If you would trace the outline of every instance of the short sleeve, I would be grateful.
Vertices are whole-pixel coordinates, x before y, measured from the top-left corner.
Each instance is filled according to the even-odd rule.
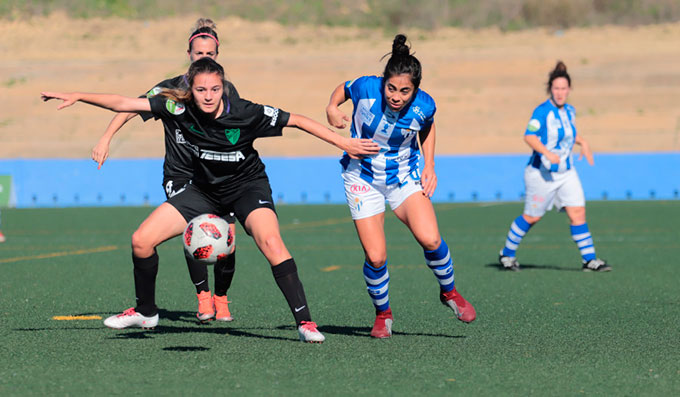
[[[182,114],[186,111],[184,104],[162,96],[154,96],[149,99],[151,110],[151,114],[157,119],[168,119]]]
[[[139,98],[151,98],[157,95],[162,92],[163,88],[162,86],[158,85],[156,85],[151,89],[144,94],[139,96]],[[139,114],[143,121],[145,122],[150,119],[154,116],[152,112],[140,112]]]
[[[364,87],[369,79],[369,76],[363,76],[356,79],[349,81],[345,82],[344,86],[345,90],[345,97],[351,99],[355,104],[358,99],[362,98],[362,91]]]
[[[530,120],[527,125],[524,135],[535,135],[540,136],[542,132],[545,128],[545,116],[540,108],[535,109],[532,115]]]
[[[248,122],[253,129],[256,137],[266,137],[281,136],[283,127],[287,125],[291,114],[275,107],[247,102],[244,109],[248,119]]]

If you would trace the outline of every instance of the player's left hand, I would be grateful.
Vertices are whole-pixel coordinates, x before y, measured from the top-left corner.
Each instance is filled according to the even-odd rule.
[[[77,94],[73,93],[46,92],[41,92],[41,99],[46,102],[52,99],[59,99],[63,101],[57,108],[58,111],[64,108],[72,105],[77,102],[78,98]]]
[[[434,167],[430,166],[425,166],[421,175],[421,183],[423,190],[423,194],[430,199],[433,195],[437,185],[437,179]]]
[[[592,153],[587,142],[586,143],[585,141],[581,143],[581,150],[579,155],[578,160],[580,160],[585,156],[586,159],[589,164],[589,165],[593,166],[594,164],[594,158]]]

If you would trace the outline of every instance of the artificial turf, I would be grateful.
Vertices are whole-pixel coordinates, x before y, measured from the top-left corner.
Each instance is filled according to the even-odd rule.
[[[393,338],[379,341],[369,337],[374,314],[362,276],[363,254],[345,206],[278,206],[283,239],[296,259],[313,317],[328,340],[321,345],[300,344],[290,313],[263,256],[239,226],[237,233],[236,274],[229,295],[234,322],[199,325],[195,320],[196,298],[181,251],[181,241],[175,238],[158,247],[161,260],[157,286],[157,303],[161,309],[159,326],[153,331],[108,329],[97,319],[55,320],[55,316],[109,316],[134,305],[129,237],[152,208],[3,209],[3,230],[9,239],[0,246],[0,347],[0,392],[1,396],[49,394],[66,395],[113,394],[182,395],[208,393],[247,395],[452,395],[676,395],[680,393],[680,295],[678,291],[678,261],[680,201],[611,202],[588,203],[588,220],[599,256],[613,264],[612,273],[584,273],[564,214],[550,213],[526,236],[517,254],[524,270],[506,273],[497,267],[497,256],[511,220],[522,212],[521,203],[436,204],[441,233],[453,251],[457,289],[476,307],[478,318],[473,324],[462,324],[438,301],[438,286],[415,240],[393,215],[386,216],[391,305],[395,317]]]

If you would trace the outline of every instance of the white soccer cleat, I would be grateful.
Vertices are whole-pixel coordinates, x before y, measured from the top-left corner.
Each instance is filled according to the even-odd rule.
[[[602,260],[598,258],[597,258],[587,261],[582,261],[583,265],[582,270],[585,272],[592,272],[590,271],[598,272],[602,272],[611,271],[612,267]]]
[[[517,271],[521,270],[520,269],[520,265],[515,257],[503,256],[502,251],[499,255],[499,262],[504,270]]]
[[[321,343],[325,341],[324,335],[320,333],[317,329],[316,323],[309,321],[302,321],[300,326],[298,328],[299,336],[301,341],[311,343]]]
[[[145,329],[152,329],[157,326],[159,319],[158,314],[148,317],[136,312],[132,307],[120,314],[109,317],[104,320],[104,325],[110,328],[117,329],[122,329],[130,327],[139,327]]]

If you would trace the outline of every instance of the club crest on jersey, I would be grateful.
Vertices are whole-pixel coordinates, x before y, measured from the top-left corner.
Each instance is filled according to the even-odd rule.
[[[147,98],[151,98],[155,96],[163,91],[163,88],[159,86],[156,86],[147,92],[146,95]]]
[[[237,142],[240,136],[240,130],[241,129],[238,128],[234,129],[225,129],[224,131],[227,139],[233,146]]]
[[[178,103],[170,99],[169,99],[167,100],[166,101],[166,108],[171,114],[176,115],[180,115],[185,111],[185,107],[182,103]]]
[[[540,121],[536,119],[533,119],[528,123],[527,130],[531,132],[536,132],[540,129],[541,125]]]

